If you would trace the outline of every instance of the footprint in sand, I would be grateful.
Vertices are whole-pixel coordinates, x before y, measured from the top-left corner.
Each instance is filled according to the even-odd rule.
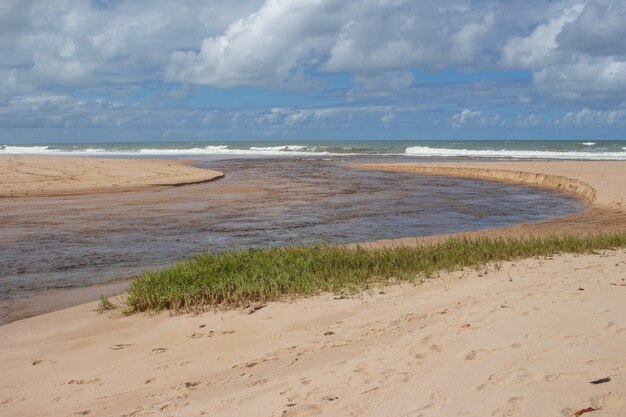
[[[160,370],[172,368],[181,367],[191,363],[190,361],[183,361],[181,362],[161,363],[151,368],[151,370]]]
[[[268,379],[262,379],[258,380],[249,385],[250,386],[264,385],[264,384],[268,382]]]
[[[520,403],[525,399],[522,397],[512,397],[507,400],[507,404],[495,410],[492,414],[493,417],[509,417],[515,415],[520,408]]]
[[[514,380],[515,376],[516,375],[507,373],[505,374],[494,374],[489,376],[488,381],[484,383],[477,386],[476,390],[480,391],[485,389],[485,388],[497,386],[501,386],[505,384]]]
[[[324,415],[323,409],[320,405],[314,404],[304,404],[300,405],[296,403],[291,402],[286,405],[287,409],[283,410],[282,415],[284,417],[295,417],[317,415]]]
[[[0,401],[0,406],[4,406],[3,407],[16,402],[20,402],[25,400],[25,398],[23,397],[10,397]]]
[[[51,364],[55,364],[58,362],[54,360],[38,359],[37,359],[33,361],[30,363],[34,366],[36,366],[41,365],[46,363]]]
[[[471,351],[465,355],[465,360],[475,360],[477,357],[479,353],[478,351],[473,351],[475,350]]]
[[[212,330],[207,333],[195,332],[189,336],[188,337],[188,338],[195,339],[206,337],[212,337],[218,334],[214,331]],[[233,330],[227,330],[225,331],[219,332],[219,334],[226,335],[234,334],[236,332]]]
[[[165,348],[159,348],[161,347],[152,349],[151,353],[154,354],[158,354],[166,352],[169,349]]]
[[[79,380],[75,380],[73,379],[67,382],[69,383],[66,384],[71,385],[83,385],[98,384],[96,383],[100,382],[100,378],[94,378],[96,379],[86,380],[82,380],[84,379]]]
[[[442,352],[444,348],[443,347],[443,346],[436,344],[432,344],[434,345],[429,346],[429,349],[434,351],[437,352]]]
[[[521,358],[526,361],[535,361],[541,359],[541,356],[534,354],[530,353],[526,353],[521,355]]]
[[[117,345],[110,346],[109,349],[110,350],[121,350],[132,346],[132,344],[115,344]]]
[[[201,382],[185,382],[182,386],[187,389],[196,389],[200,383]]]

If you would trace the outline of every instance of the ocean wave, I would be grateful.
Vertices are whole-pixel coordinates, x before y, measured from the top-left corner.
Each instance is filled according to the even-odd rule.
[[[245,149],[232,149],[225,145],[219,145],[217,146],[207,146],[202,148],[162,149],[155,148],[149,149],[141,149],[135,152],[144,155],[193,155],[197,154],[214,155],[262,155],[273,156],[289,154],[290,155],[328,155],[329,153],[325,151],[315,151],[315,149],[306,146],[294,145],[287,145],[268,147],[252,147]]]
[[[433,148],[425,146],[406,147],[405,154],[410,156],[433,157],[466,157],[489,158],[539,159],[578,159],[601,160],[626,160],[626,152],[588,152],[566,151],[544,151],[522,150],[477,150],[461,149]]]
[[[43,153],[47,153],[51,151],[48,146],[18,146],[4,145],[0,145],[0,153],[13,154],[28,154]]]
[[[592,146],[596,145],[596,142],[582,142],[582,145],[587,146]]]
[[[0,145],[0,154],[63,155],[73,155],[80,154],[84,155],[123,156],[131,156],[135,155],[148,156],[223,155],[250,155],[267,156],[290,155],[296,156],[315,155],[324,156],[333,154],[315,147],[299,145],[287,145],[264,147],[252,147],[245,149],[232,149],[227,145],[213,145],[203,147],[187,148],[144,148],[132,150],[126,149],[79,148],[65,149],[51,148],[48,146],[20,146]]]

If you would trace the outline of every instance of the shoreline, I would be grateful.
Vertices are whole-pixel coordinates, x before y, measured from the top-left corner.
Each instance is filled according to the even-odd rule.
[[[580,213],[533,222],[521,223],[516,225],[448,234],[439,234],[415,237],[411,236],[391,239],[382,239],[351,244],[347,246],[410,246],[441,242],[451,237],[464,236],[472,238],[487,237],[512,237],[543,236],[555,234],[588,234],[626,230],[626,213],[621,208],[625,198],[617,196],[612,190],[626,189],[626,178],[619,176],[621,168],[626,173],[626,162],[618,161],[524,161],[497,162],[493,161],[480,162],[388,163],[345,164],[348,168],[397,172],[408,172],[423,175],[435,175],[468,178],[533,186],[568,193],[575,196],[587,205],[586,210]],[[132,277],[119,279],[87,287],[69,289],[70,293],[94,295],[97,291],[111,297],[131,282]],[[159,167],[166,165],[187,168],[194,160],[159,159],[107,158],[103,161],[126,164],[130,161],[143,168],[145,162],[149,163],[150,168],[154,168],[153,161]],[[591,181],[587,178],[580,179],[547,173],[546,170],[553,170],[555,166],[564,166],[566,173],[586,171],[582,168],[591,166],[598,177]],[[69,290],[55,289],[33,296],[47,304],[58,305],[55,309],[72,307],[65,301],[51,301],[59,294]],[[25,160],[54,161],[53,166],[70,158],[98,165],[101,159],[82,157],[25,156]],[[51,312],[47,308],[42,310],[35,306],[22,308],[23,317],[17,321]],[[223,177],[224,173],[198,168],[191,168],[193,175],[209,175],[209,181]],[[154,183],[146,187],[175,186],[184,184],[160,184]],[[610,184],[618,183],[616,187],[607,187],[605,179],[608,173]],[[104,193],[120,191],[120,189],[100,191]],[[140,191],[147,189],[140,185],[134,189]],[[36,199],[46,197],[33,195]],[[605,172],[607,167],[611,167],[610,172]],[[198,182],[206,182],[201,177]],[[604,182],[599,184],[598,178]]]
[[[626,204],[626,200],[614,186],[626,186],[626,180],[623,175],[626,171],[626,161],[527,161],[433,162],[381,163],[370,163],[348,164],[350,168],[396,172],[410,172],[422,175],[436,175],[465,178],[469,178],[535,186],[575,195],[584,202],[598,207],[620,209]]]
[[[169,186],[178,186],[208,182],[222,178],[224,173],[213,170],[193,167],[194,160],[174,159],[103,158],[67,156],[42,156],[0,155],[0,198],[19,198],[69,196],[90,194],[137,191]]]
[[[626,312],[623,308],[623,293],[626,289],[626,249],[582,255],[565,254],[513,261],[444,273],[417,286],[408,284],[391,285],[352,297],[336,297],[331,294],[270,303],[249,313],[239,310],[176,315],[141,313],[126,317],[118,310],[96,315],[97,302],[88,303],[0,326],[0,364],[4,371],[0,381],[0,413],[11,415],[214,415],[305,416],[322,414],[371,416],[398,415],[483,415],[506,416],[551,415],[569,416],[586,407],[601,409],[597,415],[619,417],[626,412],[626,361],[622,353],[626,342]],[[518,236],[575,230],[579,234],[626,228],[626,215],[622,207],[626,192],[622,164],[603,172],[594,169],[587,184],[595,189],[595,198],[584,213],[546,221],[464,234]],[[610,376],[608,384],[592,385],[589,380]],[[423,240],[407,238],[386,242],[412,244]],[[451,236],[429,237],[434,240]]]
[[[590,234],[626,230],[626,194],[621,190],[626,190],[626,161],[510,161],[506,162],[494,161],[475,162],[398,163],[366,164],[349,164],[350,168],[394,172],[408,172],[423,175],[436,175],[461,177],[539,187],[573,195],[586,204],[588,209],[580,213],[536,222],[523,223],[511,226],[453,234],[434,235],[425,237],[412,237],[378,240],[366,243],[376,246],[411,245],[433,242],[439,242],[453,236],[482,237],[510,237],[543,236],[557,234]]]

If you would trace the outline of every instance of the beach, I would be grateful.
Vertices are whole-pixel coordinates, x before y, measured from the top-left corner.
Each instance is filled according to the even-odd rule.
[[[128,415],[308,416],[313,415],[370,416],[513,416],[546,415],[569,416],[586,407],[597,409],[591,415],[616,417],[626,415],[626,335],[624,301],[626,286],[626,251],[622,249],[582,255],[567,254],[486,265],[478,270],[462,270],[444,273],[419,285],[393,285],[348,298],[330,294],[235,310],[176,315],[167,313],[124,316],[119,309],[97,314],[98,303],[89,303],[0,326],[0,416]],[[532,223],[473,233],[469,236],[494,235],[512,237],[556,233],[592,233],[626,231],[626,162],[516,162],[361,165],[354,168],[466,177],[533,185],[572,193],[589,205],[583,213]],[[158,171],[173,162],[160,159],[152,177],[139,187],[173,184],[162,180]],[[51,192],[88,192],[91,187],[64,189],[70,175]],[[413,244],[424,240],[409,237],[378,242],[384,244]],[[609,382],[594,385],[589,381],[610,376]],[[110,193],[113,180],[96,190]],[[37,188],[25,191],[23,187],[15,192],[46,192]],[[148,161],[129,160],[128,165]],[[176,169],[194,169],[182,164]],[[131,180],[124,190],[133,190]]]
[[[0,198],[12,197],[53,196],[132,191],[165,186],[175,186],[187,184],[200,183],[217,179],[224,175],[220,172],[190,167],[193,161],[188,160],[140,159],[102,158],[75,158],[44,156],[0,155]]]

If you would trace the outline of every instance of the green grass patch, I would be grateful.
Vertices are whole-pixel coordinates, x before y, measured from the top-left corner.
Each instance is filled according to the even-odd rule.
[[[626,246],[626,232],[586,236],[555,236],[522,239],[504,238],[452,238],[438,244],[413,247],[396,247],[373,249],[360,246],[355,248],[327,245],[305,246],[248,250],[215,254],[208,253],[196,255],[193,259],[180,261],[161,271],[144,273],[130,284],[127,298],[128,312],[155,311],[166,309],[192,311],[219,308],[241,307],[253,303],[262,303],[287,297],[315,295],[322,292],[359,291],[378,285],[401,281],[415,282],[441,271],[450,271],[468,267],[479,267],[487,263],[560,253],[584,253]]]

